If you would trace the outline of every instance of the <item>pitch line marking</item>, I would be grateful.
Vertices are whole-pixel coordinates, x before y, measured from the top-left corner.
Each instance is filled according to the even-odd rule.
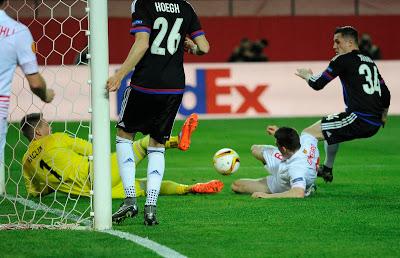
[[[106,233],[135,243],[139,245],[149,249],[154,252],[163,257],[172,258],[187,258],[187,257],[172,249],[166,246],[160,244],[147,238],[144,238],[137,235],[122,231],[114,230],[96,230],[97,232]],[[91,226],[91,222],[86,220],[79,222],[82,218],[71,213],[64,217],[65,212],[59,209],[53,209],[48,206],[43,204],[39,204],[30,200],[25,199],[21,198],[16,198],[11,196],[5,195],[5,198],[12,200],[36,210],[40,210],[60,216],[74,221],[82,224],[88,228]]]

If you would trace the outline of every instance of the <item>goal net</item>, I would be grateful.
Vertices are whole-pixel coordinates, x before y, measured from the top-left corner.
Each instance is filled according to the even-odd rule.
[[[20,120],[27,114],[41,112],[46,120],[50,122],[53,132],[67,133],[72,138],[76,137],[90,141],[91,137],[91,103],[90,70],[86,56],[86,51],[89,47],[88,42],[88,0],[65,0],[61,1],[45,0],[13,0],[6,2],[5,13],[24,24],[29,28],[36,44],[36,53],[40,67],[40,72],[45,79],[48,87],[54,89],[56,96],[50,104],[42,103],[40,99],[33,95],[22,71],[17,69],[13,81],[9,112],[9,123],[5,153],[4,171],[5,181],[5,193],[0,196],[0,229],[17,229],[64,228],[89,227],[93,226],[93,207],[92,202],[93,176],[92,172],[88,172],[88,176],[84,179],[78,172],[73,170],[74,164],[69,168],[62,169],[55,167],[56,162],[40,163],[41,168],[28,174],[24,172],[22,159],[29,146],[30,142],[25,138],[20,130]],[[58,182],[54,182],[54,170],[59,174]],[[78,181],[81,185],[81,191],[77,191]],[[66,173],[73,173],[66,178]],[[90,155],[87,160],[92,160]],[[32,186],[36,191],[32,192]],[[69,169],[73,171],[63,171]]]

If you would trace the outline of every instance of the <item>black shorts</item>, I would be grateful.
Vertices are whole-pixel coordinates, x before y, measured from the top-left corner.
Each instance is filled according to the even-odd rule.
[[[342,113],[329,115],[322,118],[321,125],[322,132],[324,137],[328,144],[333,144],[348,141],[359,138],[367,138],[373,136],[379,130],[380,126],[373,125],[364,121],[355,114],[351,113],[344,112]]]
[[[120,128],[129,133],[133,133],[140,132],[145,135],[149,134],[154,139],[158,142],[164,144],[169,139],[178,110],[182,101],[183,94],[149,94],[140,92],[135,90],[131,87],[127,87],[125,90],[118,122],[116,127]]]

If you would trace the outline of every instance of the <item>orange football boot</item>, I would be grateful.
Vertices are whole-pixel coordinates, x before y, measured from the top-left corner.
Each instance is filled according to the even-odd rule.
[[[192,113],[186,120],[184,124],[180,133],[180,135],[178,147],[181,150],[185,151],[189,149],[190,145],[190,141],[192,133],[194,132],[197,127],[198,123],[198,116],[196,113]]]
[[[218,180],[214,180],[204,183],[198,183],[192,186],[191,191],[193,193],[216,193],[220,192],[223,188],[224,186],[223,182],[222,182]]]

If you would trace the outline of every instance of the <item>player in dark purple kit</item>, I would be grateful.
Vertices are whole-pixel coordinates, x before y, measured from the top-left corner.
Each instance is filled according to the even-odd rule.
[[[135,176],[135,166],[132,148],[132,142],[137,132],[151,135],[148,149],[147,196],[144,211],[144,225],[153,225],[158,224],[156,217],[156,205],[165,168],[164,144],[169,138],[177,112],[182,100],[185,86],[185,76],[183,66],[183,59],[184,51],[197,55],[206,54],[209,50],[209,44],[205,36],[196,13],[190,4],[183,0],[168,0],[164,1],[144,0],[134,0],[131,6],[132,16],[132,27],[130,31],[135,37],[135,41],[126,59],[117,73],[108,79],[106,88],[110,91],[116,91],[120,86],[121,81],[128,72],[135,68],[130,85],[125,91],[117,126],[116,148],[120,175],[123,182],[126,197],[120,208],[113,215],[113,221],[120,222],[127,217],[134,217],[138,212],[136,201],[134,180]],[[183,133],[191,133],[190,127],[197,126],[197,116],[193,116]],[[188,135],[181,135],[184,140]]]
[[[345,112],[326,116],[319,121],[304,130],[320,140],[325,140],[325,146],[326,156],[323,167],[322,165],[318,172],[318,176],[322,177],[327,182],[331,182],[333,178],[332,170],[334,161],[340,142],[348,141],[359,138],[367,138],[376,134],[380,127],[384,125],[387,119],[388,110],[390,103],[390,93],[376,65],[370,57],[361,54],[358,47],[358,33],[356,29],[350,26],[339,27],[335,30],[333,47],[337,55],[331,61],[327,69],[322,73],[314,76],[310,69],[298,69],[296,74],[307,82],[309,86],[316,90],[322,90],[330,81],[339,76],[342,85],[344,101],[346,106]]]

